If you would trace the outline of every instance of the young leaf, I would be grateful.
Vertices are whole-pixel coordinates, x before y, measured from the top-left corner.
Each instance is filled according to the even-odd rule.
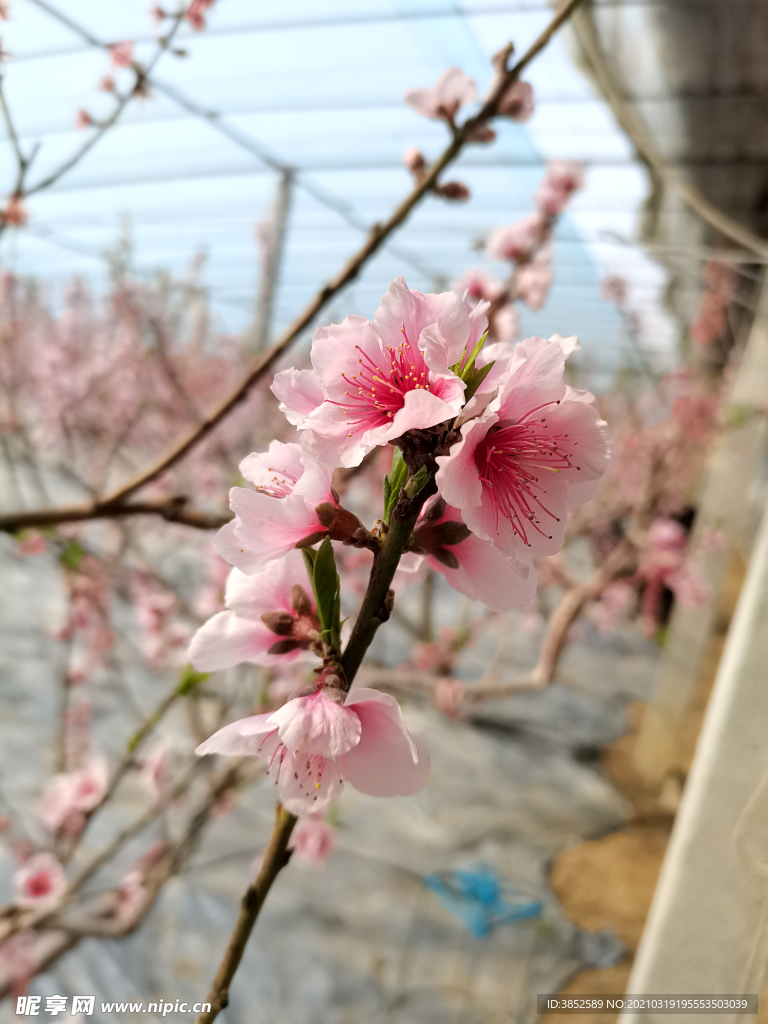
[[[460,375],[461,379],[466,382],[471,378],[475,371],[475,361],[482,349],[488,336],[488,330],[481,336],[466,361]]]
[[[332,631],[335,624],[337,596],[339,592],[339,578],[337,574],[333,549],[330,539],[326,537],[316,553],[312,578],[312,583],[320,622],[324,631]]]
[[[467,383],[464,397],[466,403],[473,397],[479,387],[490,372],[494,364],[493,360],[480,369],[475,371]]]
[[[382,518],[384,523],[388,525],[393,510],[399,499],[400,491],[406,482],[408,471],[401,451],[396,448],[392,466],[391,475],[387,478],[389,486],[388,491],[385,486],[385,500],[384,513]]]
[[[199,672],[195,670],[191,664],[187,664],[182,669],[180,674],[179,683],[176,691],[177,695],[182,696],[187,694],[193,689],[208,679],[212,673],[208,672]]]

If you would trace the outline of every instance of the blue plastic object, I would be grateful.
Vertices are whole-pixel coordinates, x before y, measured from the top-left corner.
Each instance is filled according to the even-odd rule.
[[[539,917],[544,907],[540,901],[527,898],[511,883],[497,876],[491,868],[485,865],[479,865],[471,870],[461,870],[431,874],[425,877],[425,884],[437,897],[446,910],[461,921],[478,938],[486,937],[499,926],[522,920]]]

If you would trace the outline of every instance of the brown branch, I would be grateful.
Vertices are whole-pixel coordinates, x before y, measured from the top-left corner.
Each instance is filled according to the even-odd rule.
[[[65,522],[75,522],[135,515],[158,515],[170,522],[178,523],[199,529],[218,529],[231,519],[231,515],[208,513],[188,507],[186,496],[173,495],[139,502],[123,503],[98,499],[91,501],[51,507],[46,509],[24,510],[0,515],[0,532],[14,533],[21,529],[56,525]]]
[[[253,359],[247,372],[237,386],[197,425],[153,463],[94,504],[98,507],[108,509],[124,506],[127,498],[173,466],[206,437],[248,394],[251,388],[263,377],[286,350],[311,324],[317,315],[339,291],[356,278],[365,264],[379,249],[383,243],[407,218],[416,205],[433,190],[441,173],[458,155],[471,138],[472,133],[497,114],[500,101],[525,68],[541,51],[582,0],[565,0],[547,27],[512,68],[500,67],[495,83],[478,114],[453,130],[453,140],[384,224],[375,224],[362,246],[345,265],[317,294],[271,348]],[[60,510],[56,522],[65,521]],[[506,55],[511,51],[508,45],[502,53]],[[94,518],[82,514],[79,518]]]
[[[287,863],[290,856],[288,845],[297,818],[277,803],[275,825],[257,877],[246,891],[242,899],[239,916],[223,958],[206,999],[210,1006],[210,1010],[201,1012],[196,1019],[195,1024],[210,1024],[228,1003],[230,985],[241,960],[248,940],[262,906],[277,875]]]

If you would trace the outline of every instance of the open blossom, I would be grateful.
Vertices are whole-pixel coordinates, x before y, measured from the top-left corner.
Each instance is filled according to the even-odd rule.
[[[300,859],[317,866],[323,865],[336,848],[336,830],[326,820],[316,815],[311,815],[300,822],[295,829],[291,838],[290,847]]]
[[[515,223],[494,229],[489,236],[486,247],[487,256],[495,260],[512,260],[516,261],[525,260],[529,258],[537,245],[543,240],[547,230],[546,219],[538,212],[533,212]]]
[[[331,488],[331,469],[319,463],[297,444],[284,444],[274,440],[267,452],[250,454],[240,464],[241,474],[256,488],[233,487],[230,492],[230,505],[236,517],[220,530],[216,538],[216,547],[224,559],[247,574],[254,574],[310,537],[319,539],[329,530],[319,521],[316,507],[335,502]]]
[[[478,301],[492,302],[499,298],[504,291],[504,284],[490,272],[480,269],[468,269],[457,279],[451,284],[454,292],[474,307]]]
[[[405,102],[421,115],[433,119],[443,119],[452,122],[460,107],[472,103],[477,97],[476,83],[458,68],[451,66],[442,74],[431,88],[414,88],[407,90],[404,96]]]
[[[16,900],[21,907],[30,907],[45,903],[53,903],[63,894],[67,887],[67,882],[63,867],[53,855],[44,852],[33,855],[17,870],[13,878]]]
[[[563,545],[567,514],[574,506],[590,499],[607,464],[608,446],[604,423],[599,417],[592,394],[570,388],[564,381],[565,352],[558,342],[533,337],[516,345],[510,370],[502,377],[498,394],[482,415],[461,425],[462,437],[446,456],[438,456],[437,486],[447,503],[459,509],[466,525],[480,538],[488,540],[510,556],[526,561],[526,554],[537,556],[556,553]]]
[[[531,118],[535,110],[535,103],[532,86],[526,82],[518,80],[507,90],[500,101],[498,111],[501,116],[505,116],[519,123],[525,123]]]
[[[512,609],[535,597],[537,586],[537,573],[528,560],[517,560],[496,550],[489,541],[474,535],[464,523],[460,511],[447,505],[441,497],[435,496],[428,501],[414,531],[410,547],[414,551],[424,554],[427,564],[434,570],[443,574],[453,588],[473,599],[482,601],[492,610]]]
[[[403,435],[408,430],[430,428],[456,415],[462,406],[465,385],[450,367],[463,357],[472,329],[469,310],[454,292],[426,295],[408,288],[402,276],[394,281],[386,292],[372,322],[360,316],[348,316],[342,323],[320,328],[314,335],[311,355],[315,374],[322,388],[324,400],[306,419],[307,433],[302,443],[311,454],[330,465],[357,466],[369,451]]]
[[[102,755],[94,754],[88,757],[82,767],[74,771],[56,774],[50,781],[43,794],[37,812],[39,819],[52,832],[67,832],[71,834],[77,834],[82,826],[85,814],[98,806],[106,792],[108,784],[108,762]]]
[[[131,67],[134,59],[134,44],[132,40],[126,40],[109,46],[109,50],[113,64],[117,68],[127,68]]]
[[[308,694],[296,696],[277,711],[237,721],[221,729],[196,749],[198,754],[218,753],[238,756],[259,755],[268,760],[268,771],[287,810],[298,815],[321,813],[339,796],[346,781],[361,792],[375,796],[412,795],[423,789],[429,769],[429,756],[422,737],[408,733],[397,701],[389,695],[370,689],[355,689],[346,695],[335,685],[322,686],[323,678],[319,676],[317,688]]]
[[[301,551],[293,550],[255,574],[247,575],[233,568],[227,583],[225,596],[226,610],[215,615],[198,630],[191,643],[189,657],[194,667],[200,671],[214,671],[248,661],[264,665],[276,664],[284,660],[295,660],[319,638],[320,628],[314,602],[307,592],[310,588]]]

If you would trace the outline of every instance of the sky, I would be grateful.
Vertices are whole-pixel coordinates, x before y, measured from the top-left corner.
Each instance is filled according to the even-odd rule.
[[[278,175],[263,157],[296,167],[283,262],[272,333],[289,323],[362,242],[369,224],[386,218],[412,185],[401,156],[411,144],[433,159],[448,142],[446,125],[421,118],[401,100],[407,87],[430,85],[448,65],[457,65],[477,81],[481,96],[491,83],[491,55],[510,39],[519,55],[546,25],[552,12],[543,0],[329,0],[285,0],[279,6],[251,0],[217,0],[201,33],[184,26],[176,39],[186,56],[164,55],[156,67],[152,98],[132,101],[118,123],[55,186],[29,199],[30,227],[6,233],[0,245],[1,265],[49,282],[54,292],[76,273],[100,290],[107,280],[103,253],[129,230],[137,269],[148,276],[164,270],[183,278],[196,253],[206,256],[202,276],[219,330],[240,331],[250,322],[259,272],[255,226],[270,215]],[[598,283],[607,274],[622,273],[630,284],[630,304],[641,316],[643,346],[664,362],[673,362],[676,327],[660,305],[667,273],[635,244],[639,208],[648,191],[647,177],[606,105],[574,64],[561,34],[525,72],[538,100],[535,116],[524,126],[499,119],[495,144],[469,146],[443,179],[464,181],[472,195],[467,203],[449,203],[430,195],[344,294],[335,299],[325,322],[353,312],[371,316],[389,282],[399,274],[421,291],[445,287],[468,267],[481,266],[503,276],[505,265],[488,261],[481,248],[492,227],[524,217],[548,159],[580,159],[587,164],[587,184],[556,228],[553,289],[542,311],[521,310],[521,335],[579,334],[584,361],[604,377],[635,357],[616,310],[600,298]],[[56,10],[102,43],[134,39],[140,61],[155,53],[157,30],[144,0],[44,0],[11,0],[11,20],[0,26],[8,58],[3,85],[24,151],[40,144],[28,181],[40,181],[89,137],[74,126],[78,108],[97,118],[108,116],[114,99],[96,88],[110,65],[108,55],[51,14]],[[9,142],[0,143],[0,182],[11,189],[16,169]],[[206,117],[189,113],[189,102]],[[117,84],[132,77],[123,70]]]

